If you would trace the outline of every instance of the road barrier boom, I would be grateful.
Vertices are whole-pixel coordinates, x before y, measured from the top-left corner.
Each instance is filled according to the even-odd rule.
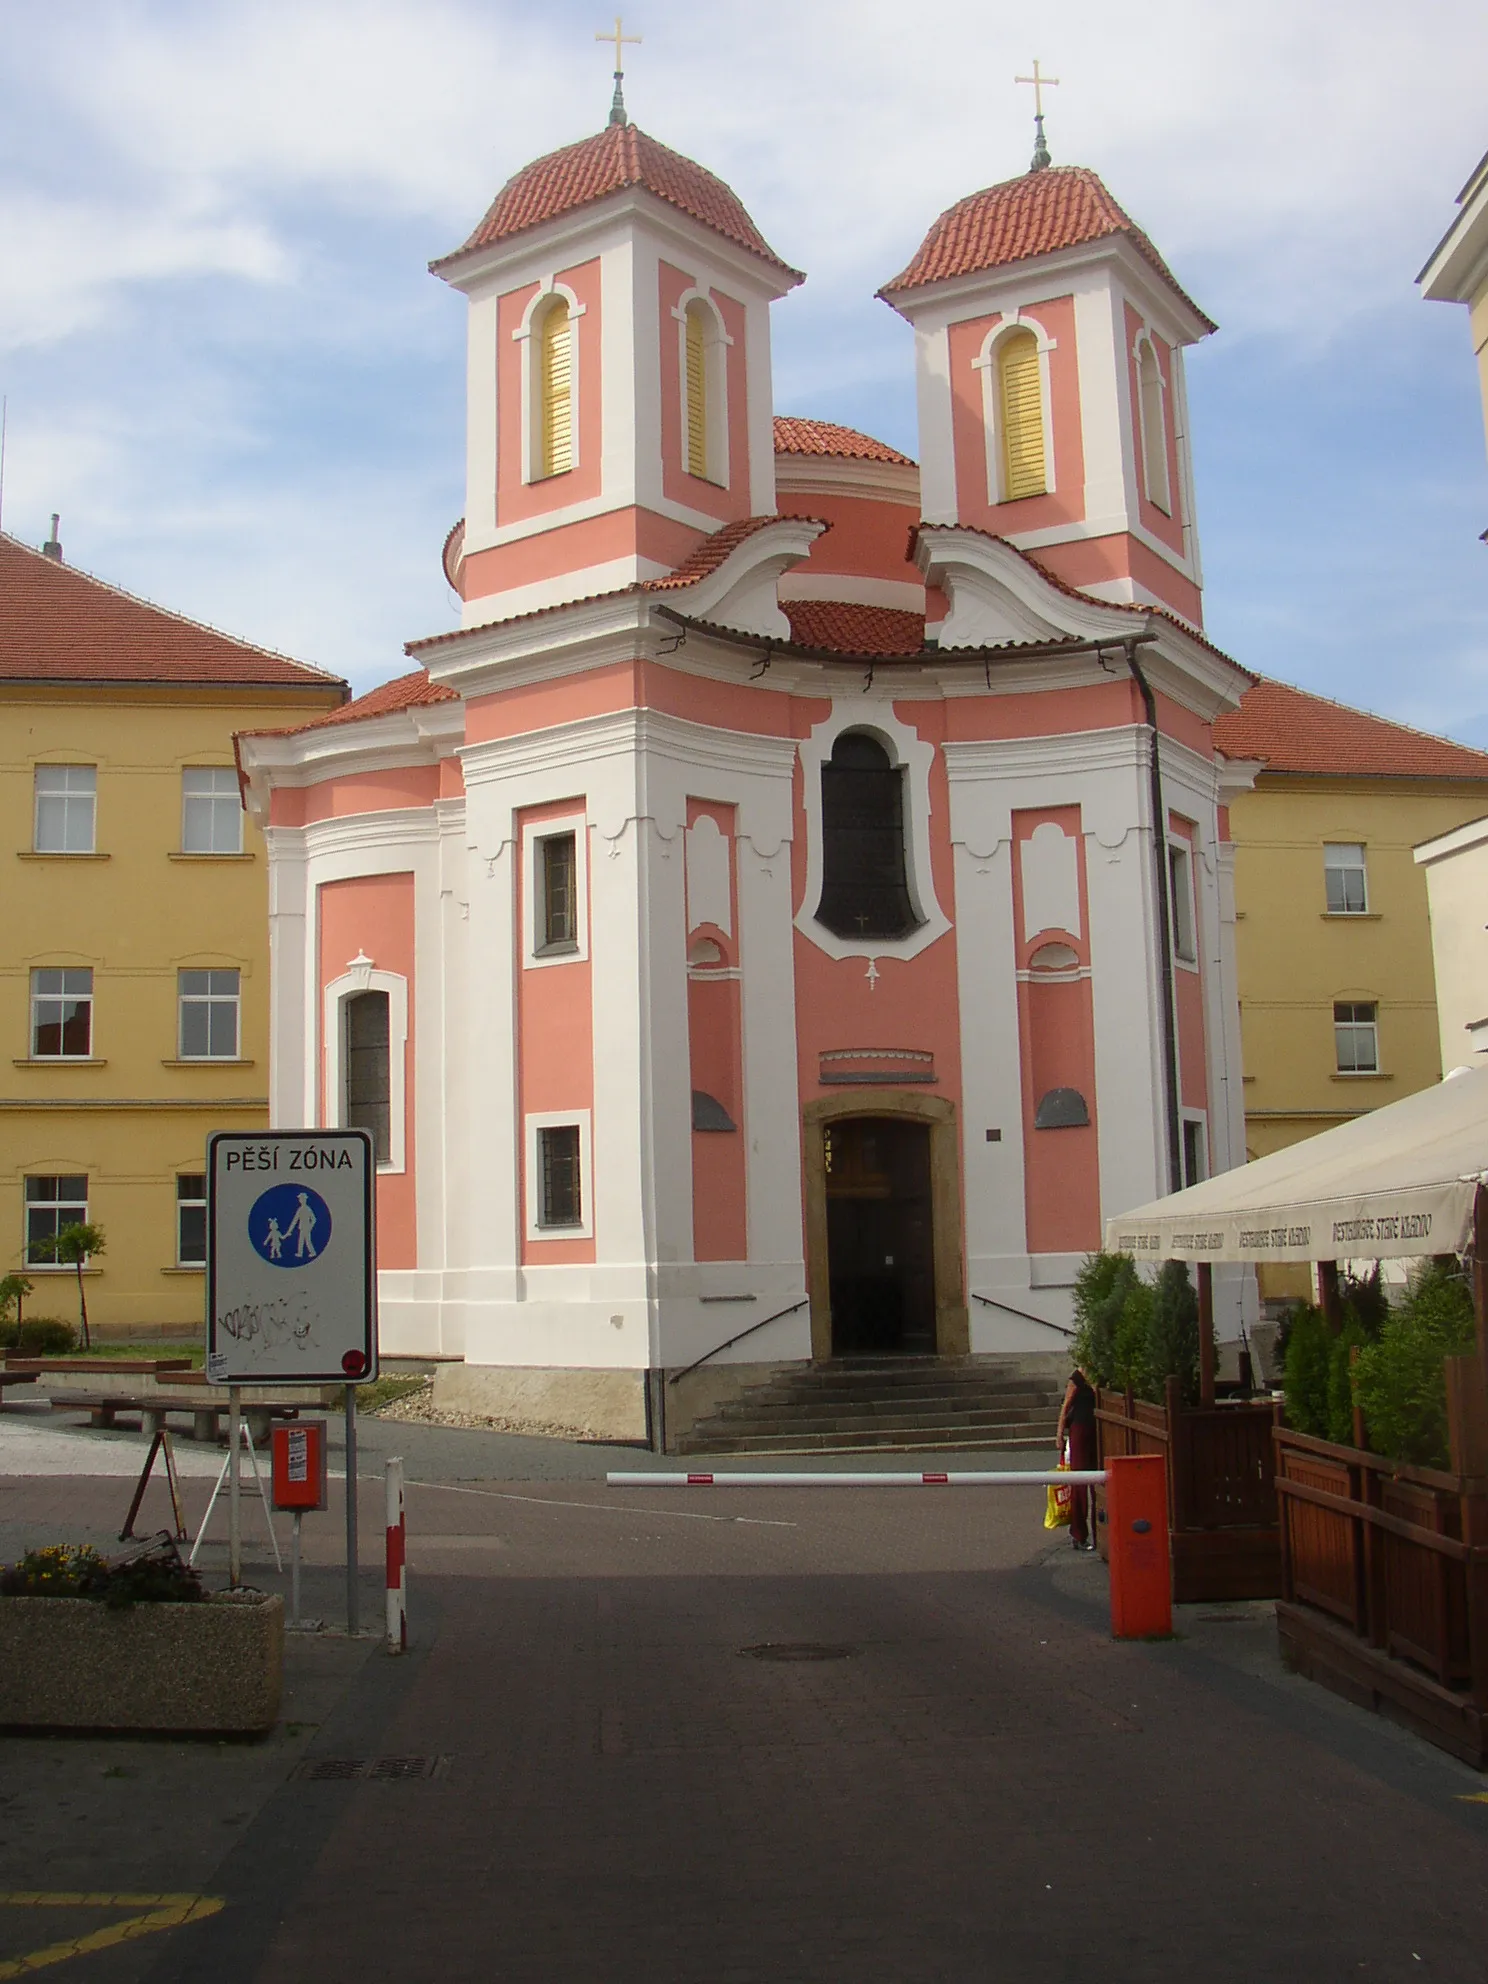
[[[745,1471],[677,1473],[657,1471],[612,1471],[605,1475],[608,1486],[835,1486],[839,1487],[1000,1486],[1087,1486],[1104,1484],[1108,1480],[1107,1470],[1063,1470],[1044,1471],[870,1472],[809,1472]]]

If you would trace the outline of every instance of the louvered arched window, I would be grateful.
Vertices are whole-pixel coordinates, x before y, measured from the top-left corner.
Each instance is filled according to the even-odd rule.
[[[1164,382],[1155,350],[1150,339],[1144,337],[1139,348],[1138,375],[1144,478],[1148,499],[1166,514],[1171,514]]]
[[[685,441],[688,474],[706,479],[709,475],[708,320],[702,303],[694,302],[687,307],[684,321],[685,343]]]
[[[893,765],[881,742],[866,733],[849,731],[837,737],[830,760],[822,766],[822,892],[816,918],[839,938],[900,938],[908,935],[919,923],[909,893],[905,854],[903,768]]]
[[[538,333],[537,369],[538,407],[538,475],[544,477],[566,472],[574,466],[574,381],[573,324],[567,300],[558,296],[545,310]]]
[[[997,350],[998,409],[1000,420],[1002,500],[1010,501],[1047,492],[1046,454],[1040,352],[1034,332],[1018,329],[1001,342]]]

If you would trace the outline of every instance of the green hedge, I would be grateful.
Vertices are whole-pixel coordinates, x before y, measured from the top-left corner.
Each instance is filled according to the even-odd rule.
[[[1417,1271],[1401,1304],[1388,1316],[1377,1341],[1361,1350],[1355,1374],[1355,1392],[1364,1413],[1371,1450],[1406,1463],[1444,1468],[1450,1465],[1443,1358],[1473,1349],[1475,1336],[1472,1298],[1466,1277],[1457,1262],[1433,1260]]]

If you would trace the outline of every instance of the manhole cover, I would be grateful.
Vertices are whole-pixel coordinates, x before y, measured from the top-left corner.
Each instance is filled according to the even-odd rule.
[[[848,1645],[802,1642],[784,1642],[780,1643],[764,1643],[739,1650],[742,1655],[762,1661],[779,1662],[823,1662],[847,1659],[855,1656],[857,1649]]]
[[[308,1760],[300,1766],[297,1776],[310,1781],[374,1781],[391,1782],[424,1780],[444,1776],[450,1760],[442,1756],[394,1756],[368,1759],[322,1758]]]

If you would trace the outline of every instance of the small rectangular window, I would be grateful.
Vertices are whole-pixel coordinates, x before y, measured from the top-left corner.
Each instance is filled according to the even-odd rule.
[[[91,969],[34,969],[31,974],[31,1056],[37,1058],[87,1059],[92,1051],[93,974]]]
[[[540,1128],[538,1134],[540,1208],[538,1224],[543,1228],[575,1227],[582,1225],[582,1196],[580,1170],[580,1127],[575,1124]]]
[[[344,1120],[347,1127],[366,1129],[371,1133],[376,1163],[385,1164],[391,1162],[391,1080],[390,1005],[388,992],[371,990],[350,996],[345,1002],[345,1097]]]
[[[1207,1174],[1207,1148],[1206,1127],[1202,1118],[1184,1118],[1182,1126],[1183,1160],[1183,1184],[1185,1188],[1203,1181]]]
[[[242,810],[237,775],[232,768],[192,767],[182,770],[182,851],[187,853],[229,855],[242,853]]]
[[[1365,914],[1368,909],[1367,879],[1365,849],[1362,844],[1324,844],[1327,911],[1332,914]]]
[[[1197,963],[1197,953],[1192,878],[1192,861],[1189,847],[1170,843],[1168,852],[1171,914],[1174,952],[1177,958],[1186,963]]]
[[[176,1179],[177,1264],[181,1266],[204,1266],[206,1257],[206,1182],[204,1174],[179,1174]]]
[[[576,834],[571,831],[540,837],[537,850],[538,913],[535,948],[538,955],[552,955],[578,949],[577,861]]]
[[[240,973],[234,969],[183,970],[178,973],[179,1053],[181,1059],[236,1059],[239,1053]]]
[[[95,852],[96,794],[96,766],[49,765],[35,767],[34,851],[43,853],[82,854]]]
[[[1333,1007],[1337,1071],[1341,1074],[1371,1074],[1379,1072],[1377,1007],[1374,1003],[1338,1002]]]
[[[27,1177],[25,1181],[25,1259],[28,1266],[51,1264],[47,1244],[68,1226],[88,1223],[88,1181],[86,1175],[47,1175]]]

